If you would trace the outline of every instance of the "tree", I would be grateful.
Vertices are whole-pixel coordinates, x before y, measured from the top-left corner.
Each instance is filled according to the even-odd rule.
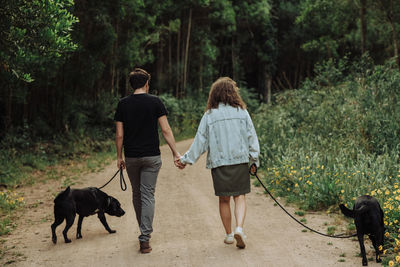
[[[1,98],[0,103],[6,108],[0,112],[2,119],[0,129],[6,131],[13,125],[21,125],[25,121],[33,118],[37,107],[36,86],[44,85],[56,75],[58,67],[65,61],[67,57],[76,47],[71,38],[72,25],[78,21],[68,10],[73,4],[73,0],[36,0],[28,1],[17,0],[13,1],[4,1],[0,8],[1,19],[0,34],[0,40],[2,49],[0,53],[0,76],[1,84],[0,92]],[[50,94],[48,85],[39,90],[45,90],[47,94]],[[44,104],[50,105],[48,101]]]

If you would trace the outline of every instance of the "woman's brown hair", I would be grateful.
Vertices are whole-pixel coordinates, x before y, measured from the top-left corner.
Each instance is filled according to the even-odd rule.
[[[214,82],[211,87],[208,100],[206,111],[211,109],[218,108],[219,102],[234,107],[239,107],[246,110],[246,105],[243,101],[239,93],[239,89],[235,81],[228,77],[221,77]]]

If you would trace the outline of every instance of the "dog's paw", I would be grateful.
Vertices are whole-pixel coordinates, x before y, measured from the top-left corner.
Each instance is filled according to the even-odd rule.
[[[57,242],[57,237],[53,237],[52,240],[52,241],[55,245]]]
[[[111,234],[116,233],[116,230],[110,230],[109,233]]]
[[[82,237],[83,236],[79,233],[77,233],[76,236],[77,239],[81,239]]]
[[[362,260],[362,265],[364,266],[368,266],[368,261],[366,260]]]
[[[378,263],[382,262],[381,258],[377,258],[376,261]]]
[[[71,239],[65,239],[65,243],[71,243]]]

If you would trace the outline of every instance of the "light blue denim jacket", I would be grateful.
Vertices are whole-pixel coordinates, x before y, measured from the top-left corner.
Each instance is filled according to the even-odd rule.
[[[180,159],[183,164],[194,164],[204,152],[208,151],[206,167],[210,169],[221,166],[232,165],[251,162],[258,165],[258,159],[260,150],[257,136],[251,119],[247,110],[245,110],[220,103],[218,108],[206,111],[201,120],[193,143],[188,151]]]

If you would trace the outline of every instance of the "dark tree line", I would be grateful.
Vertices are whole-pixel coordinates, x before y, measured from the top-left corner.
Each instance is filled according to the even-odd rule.
[[[151,87],[159,93],[167,93],[180,98],[190,97],[206,93],[211,83],[219,76],[230,76],[246,87],[253,88],[263,102],[269,102],[273,93],[278,91],[297,88],[308,77],[312,77],[315,63],[328,59],[336,59],[346,56],[353,59],[367,53],[379,64],[393,57],[398,61],[398,43],[400,2],[392,0],[251,0],[247,1],[231,0],[186,0],[182,1],[132,0],[50,0],[12,1],[2,0],[0,6],[0,136],[18,129],[31,129],[33,135],[44,136],[60,132],[79,131],[89,124],[100,125],[112,118],[112,111],[118,98],[129,93],[128,74],[136,66],[144,67],[153,75]]]

